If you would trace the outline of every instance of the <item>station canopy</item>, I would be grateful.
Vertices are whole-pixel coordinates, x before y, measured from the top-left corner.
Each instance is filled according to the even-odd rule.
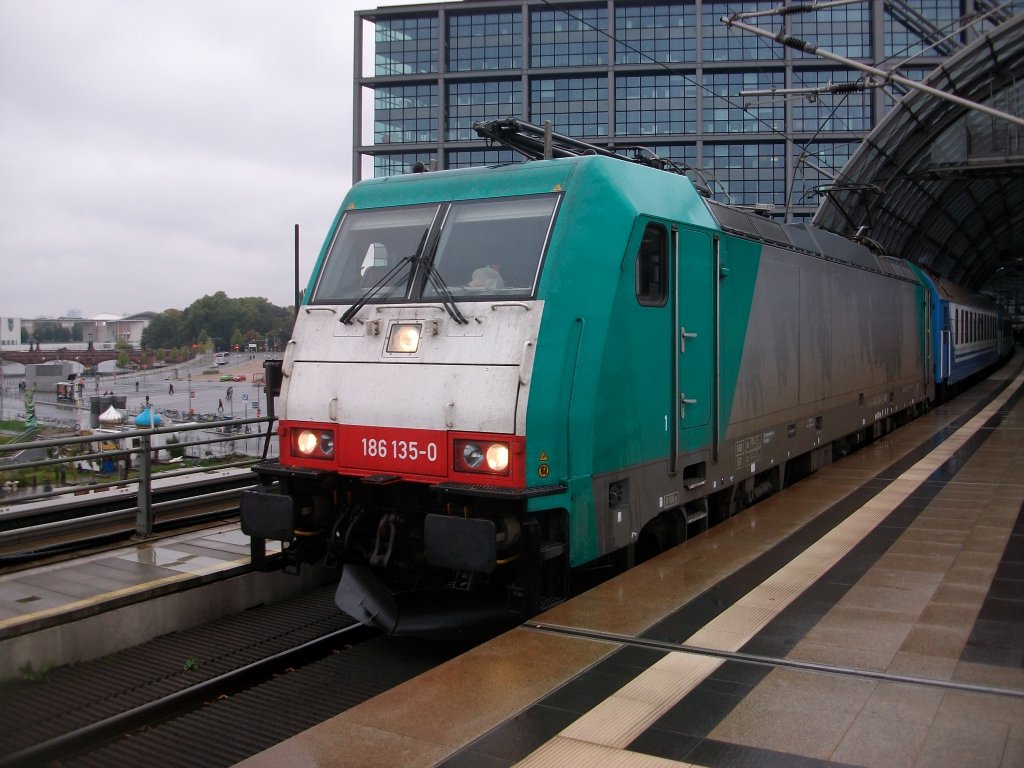
[[[922,91],[913,90],[904,96],[863,142],[828,189],[815,216],[814,224],[845,236],[876,242],[890,255],[901,257],[977,291],[998,272],[1024,272],[1024,127]],[[1019,118],[1024,112],[1024,13],[1014,15],[949,58],[923,81],[926,85]]]

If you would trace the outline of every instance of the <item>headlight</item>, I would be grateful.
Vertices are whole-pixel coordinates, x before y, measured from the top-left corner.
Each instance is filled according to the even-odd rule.
[[[301,456],[311,458],[332,458],[334,449],[334,434],[330,431],[321,431],[306,429],[293,431],[293,443],[294,453]]]
[[[417,352],[422,330],[422,325],[418,323],[414,324],[403,324],[397,323],[392,326],[390,331],[386,349],[390,353],[413,353]]]
[[[479,468],[483,460],[483,453],[479,445],[475,443],[468,443],[463,447],[462,454],[462,460],[468,468],[474,469]]]
[[[485,455],[487,465],[490,470],[494,472],[503,472],[508,469],[509,461],[509,450],[507,445],[503,443],[493,443],[487,449]]]
[[[489,474],[508,474],[509,466],[509,447],[507,443],[501,442],[490,442],[467,440],[455,440],[455,469],[459,471],[465,471]]]

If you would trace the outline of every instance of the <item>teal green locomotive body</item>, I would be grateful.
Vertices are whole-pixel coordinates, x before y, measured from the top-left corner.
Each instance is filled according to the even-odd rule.
[[[243,528],[256,539],[281,539],[294,562],[326,558],[342,567],[337,603],[360,620],[391,632],[431,633],[524,618],[568,593],[581,566],[650,556],[830,462],[833,454],[875,437],[926,406],[933,394],[928,291],[906,264],[820,230],[779,224],[755,213],[718,205],[699,194],[688,178],[604,157],[576,157],[497,167],[410,175],[362,182],[349,191],[314,269],[282,366],[279,461],[259,467],[263,487],[243,501]]]

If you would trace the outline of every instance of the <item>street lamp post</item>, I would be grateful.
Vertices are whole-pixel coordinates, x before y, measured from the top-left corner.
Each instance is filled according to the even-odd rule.
[[[190,415],[194,415],[193,400],[194,395],[193,394],[191,382],[191,370],[188,373],[188,407]]]

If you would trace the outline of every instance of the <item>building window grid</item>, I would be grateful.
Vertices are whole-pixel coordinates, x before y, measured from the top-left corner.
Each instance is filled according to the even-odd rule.
[[[680,75],[621,75],[616,77],[615,98],[615,136],[643,135],[693,135],[696,131],[696,86],[691,77],[684,78]]]
[[[615,14],[615,63],[622,65],[634,64],[696,62],[696,37],[692,32],[696,27],[695,6],[691,3],[669,5],[665,4],[655,5],[643,4],[623,6],[617,4]]]
[[[740,97],[740,91],[780,89],[784,87],[784,71],[763,70],[752,72],[706,72],[703,77],[704,90],[702,123],[704,132],[718,134],[784,131],[785,108],[781,101],[773,100],[747,101]]]
[[[756,106],[754,115],[744,114],[738,91],[781,86],[782,69],[777,74],[705,71],[705,86],[700,126],[684,118],[684,131],[703,141],[704,165],[728,184],[735,203],[767,202],[784,203],[784,171],[779,159],[784,156],[780,144],[755,144],[742,155],[743,163],[756,165],[757,171],[736,167],[737,156],[747,145],[714,144],[715,135],[782,130],[784,109],[781,105]],[[608,135],[607,81],[603,78],[534,78],[529,93],[531,121],[553,120],[558,131],[581,137]],[[694,37],[680,50],[675,26],[694,28],[692,3],[650,5],[640,2],[615,8],[616,36],[658,61],[695,60]],[[377,23],[377,76],[437,71],[437,17],[395,18]],[[704,3],[701,16],[702,59],[709,63],[782,60],[782,47],[729,30],[717,20],[733,11],[773,8],[773,2]],[[531,13],[531,66],[574,66],[605,62],[606,42],[591,49],[602,58],[584,60],[583,35],[604,36],[560,11]],[[870,58],[871,9],[850,7],[790,18],[790,33],[855,58]],[[382,144],[404,141],[437,141],[437,93],[410,95],[393,89],[377,102],[375,140]],[[522,48],[521,19],[512,31],[515,63],[494,62],[493,51],[485,51],[488,29],[470,32],[481,17],[506,23],[519,13],[450,14],[448,26],[454,40],[472,36],[449,61],[451,72],[518,67]],[[817,104],[793,103],[791,131],[836,131],[866,132],[872,127],[871,96],[852,93],[823,127],[821,123],[842,96],[820,97]],[[631,96],[621,94],[622,76],[616,76],[615,135],[668,135],[643,131],[660,130],[661,120],[655,110],[653,130],[644,116],[637,118]],[[885,9],[882,20],[887,55],[908,55],[921,50],[920,38]],[[375,155],[375,174],[406,172],[416,158],[428,163],[433,153]],[[945,0],[910,3],[941,28],[957,18],[958,4]],[[465,150],[445,155],[454,168],[477,162],[504,162],[505,150]],[[794,169],[792,205],[808,206],[807,190],[817,183],[809,169]],[[599,28],[606,29],[605,8],[590,7],[571,11]],[[467,116],[449,114],[449,140],[466,140]],[[617,45],[615,64],[636,64],[649,60]],[[807,87],[810,70],[794,70],[792,85]],[[697,144],[687,145],[685,162],[695,165]],[[856,144],[836,144],[836,162]],[[533,40],[535,28],[537,39],[544,33],[563,37],[544,40],[545,49]],[[906,75],[920,80],[929,70],[904,69]],[[887,113],[894,101],[887,91],[881,101]],[[690,102],[693,88],[686,88],[687,112],[696,114]],[[824,71],[815,71],[809,79],[819,81]],[[494,118],[520,110],[498,110]],[[651,147],[664,156],[665,144]],[[793,51],[794,61],[805,56]],[[525,97],[518,88],[519,105]],[[676,109],[669,109],[671,123]]]
[[[433,152],[419,152],[417,153],[406,153],[376,154],[373,158],[375,177],[381,177],[406,174],[412,172],[413,165],[418,161],[428,168],[436,156]]]
[[[673,162],[680,170],[693,169],[697,164],[697,144],[661,144],[644,142],[643,146],[661,158]],[[699,180],[700,176],[692,172],[687,172],[686,175]]]
[[[796,133],[864,132],[871,128],[871,97],[867,91],[840,94],[822,93],[793,100],[791,130]],[[795,70],[793,74],[793,88],[823,88],[830,83],[837,84],[857,81],[861,75],[857,71],[843,70]]]
[[[531,84],[530,108],[531,122],[540,125],[550,119],[554,131],[576,137],[608,136],[608,86],[606,77],[600,77],[534,79]]]
[[[378,87],[375,92],[375,118],[374,137],[375,143],[385,144],[437,141],[437,127],[438,109],[437,86],[424,84],[419,85]]]
[[[530,62],[532,67],[539,68],[578,66],[599,66],[608,64],[607,7],[573,7],[571,11],[555,10],[534,10],[530,16]]]
[[[447,168],[452,169],[459,168],[509,164],[521,161],[522,157],[512,150],[485,149],[487,150],[458,150],[450,151],[447,155]]]
[[[795,14],[790,16],[790,35],[818,45],[844,57],[859,59],[870,59],[872,54],[871,43],[871,4],[844,6],[819,10],[813,13]],[[815,55],[793,49],[793,56],[797,59],[820,59]]]
[[[882,89],[883,95],[883,108],[885,115],[896,105],[897,101],[905,95],[910,89],[901,85],[890,84]],[[918,68],[906,67],[900,69],[900,74],[906,78],[918,82],[923,82],[933,70],[932,68]]]
[[[831,183],[833,175],[837,174],[859,146],[859,142],[816,142],[802,146],[793,146],[791,150],[794,160],[794,169],[792,189],[789,199],[790,206],[803,207],[816,207],[820,201],[819,194],[813,189]]]
[[[883,34],[885,54],[888,57],[906,57],[923,54],[930,44],[925,39],[927,35],[915,30],[913,22],[895,16],[893,7],[886,5],[883,15]],[[959,21],[961,14],[961,0],[907,0],[905,5],[913,11],[927,19],[936,28],[947,31],[952,30]]]
[[[785,203],[785,146],[780,143],[753,143],[749,144],[705,144],[703,150],[703,167],[709,174],[709,181],[714,199],[721,202],[739,205],[754,205],[758,203],[771,203],[781,208]]]
[[[720,22],[721,17],[741,12],[764,11],[778,7],[778,2],[733,2],[711,3],[705,2],[702,7],[701,24],[702,55],[705,62],[726,62],[783,60],[782,47],[778,44],[725,25]],[[768,29],[767,23],[758,25]]]
[[[453,14],[448,17],[448,70],[454,72],[517,69],[521,66],[522,37],[520,11],[476,14]]]
[[[375,26],[375,72],[377,76],[432,73],[437,71],[438,20],[436,16],[399,17],[379,19]]]
[[[490,120],[522,114],[522,85],[520,80],[512,81],[461,81],[448,83],[448,97],[446,134],[449,141],[475,140],[479,138],[472,127],[474,122]]]

